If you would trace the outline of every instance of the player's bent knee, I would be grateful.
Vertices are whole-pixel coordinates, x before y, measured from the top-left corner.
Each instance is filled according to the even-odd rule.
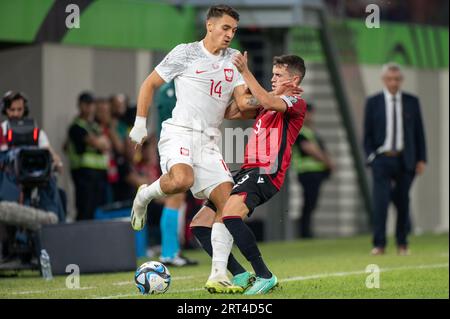
[[[176,170],[172,172],[171,173],[171,182],[172,180],[173,187],[177,193],[184,192],[188,191],[192,186],[194,182],[194,177],[192,172],[184,170]]]
[[[193,185],[193,178],[180,176],[176,178],[175,177],[174,184],[175,182],[175,187],[178,191],[179,192],[185,192],[189,190]]]
[[[222,214],[222,218],[227,217],[234,217],[232,216],[244,217],[248,212],[249,211],[244,201],[244,197],[239,195],[232,195],[228,200],[223,210]]]

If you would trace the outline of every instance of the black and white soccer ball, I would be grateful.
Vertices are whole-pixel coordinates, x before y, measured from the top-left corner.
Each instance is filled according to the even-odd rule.
[[[166,292],[169,288],[171,281],[171,276],[169,271],[167,267],[163,264],[159,262],[154,261],[150,261],[141,265],[137,270],[135,274],[135,283],[137,287],[142,294],[161,294]]]

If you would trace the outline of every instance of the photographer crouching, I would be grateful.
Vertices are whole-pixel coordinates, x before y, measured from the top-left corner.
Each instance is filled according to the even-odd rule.
[[[0,269],[38,268],[39,239],[36,231],[44,224],[52,224],[65,221],[65,204],[63,204],[64,193],[57,188],[56,174],[62,172],[62,161],[50,145],[47,134],[36,126],[34,120],[27,117],[29,112],[26,96],[22,92],[9,91],[2,97],[2,113],[7,119],[1,123],[0,130]]]

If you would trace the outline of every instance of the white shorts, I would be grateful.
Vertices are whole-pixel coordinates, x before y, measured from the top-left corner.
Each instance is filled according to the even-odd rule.
[[[215,187],[225,182],[229,182],[234,183],[233,178],[224,160],[216,143],[209,137],[199,132],[194,132],[190,129],[185,128],[163,123],[158,146],[160,158],[160,165],[163,174],[167,173],[173,165],[182,163],[192,167],[194,174],[194,183],[191,189],[192,194],[199,199],[207,199]]]

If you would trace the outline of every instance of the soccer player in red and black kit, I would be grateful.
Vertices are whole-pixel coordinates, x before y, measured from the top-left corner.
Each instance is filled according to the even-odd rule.
[[[255,236],[245,223],[243,219],[252,213],[256,207],[266,202],[280,190],[284,181],[286,172],[290,164],[291,158],[291,149],[302,127],[306,109],[306,102],[298,95],[293,94],[293,87],[298,86],[305,75],[305,67],[303,59],[295,55],[285,55],[274,58],[272,85],[272,92],[267,92],[257,81],[248,68],[247,63],[247,53],[234,56],[233,63],[242,75],[255,101],[246,103],[258,106],[253,112],[256,119],[247,145],[243,164],[240,170],[234,177],[236,183],[225,205],[223,212],[223,222],[230,233],[241,252],[251,264],[256,274],[256,280],[253,284],[244,294],[249,295],[269,293],[278,283],[276,276],[271,273],[264,262],[256,243]],[[292,87],[285,84],[291,81]],[[211,285],[207,281],[206,288]],[[248,115],[249,110],[243,110]],[[232,244],[228,246],[230,251]],[[213,261],[215,252],[213,250]]]

